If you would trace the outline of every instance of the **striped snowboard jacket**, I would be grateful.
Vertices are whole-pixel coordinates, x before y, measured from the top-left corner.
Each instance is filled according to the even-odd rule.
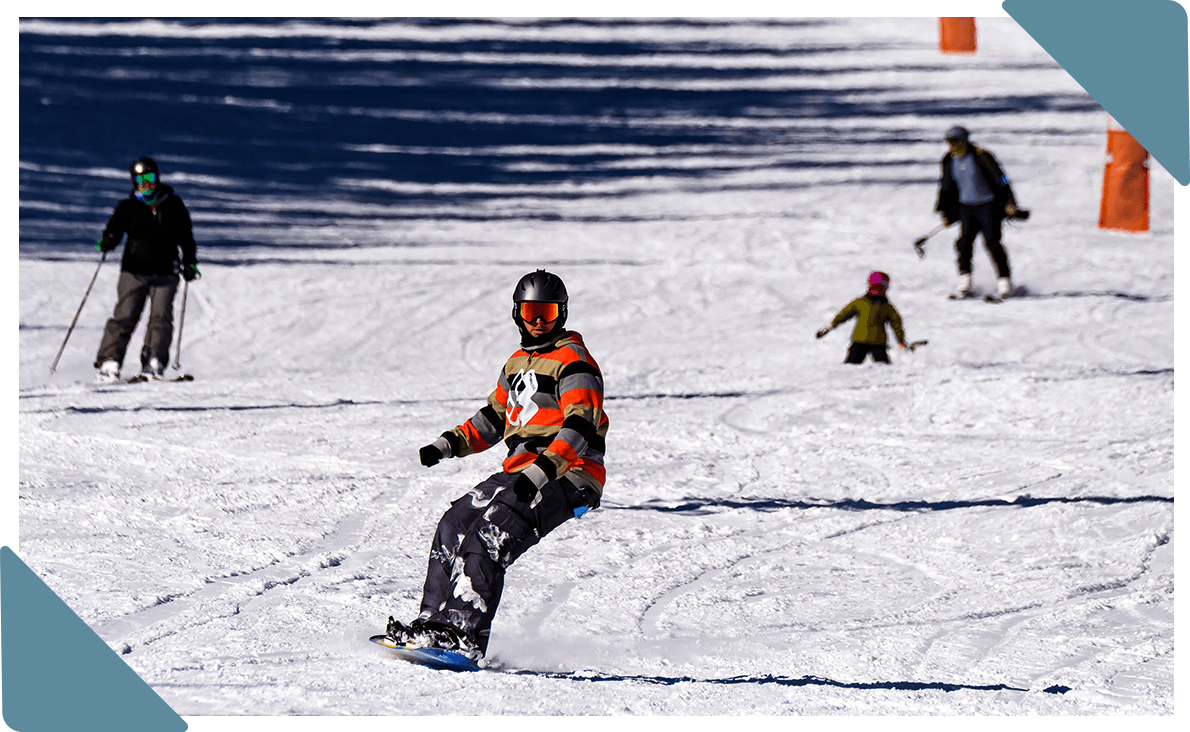
[[[587,351],[579,333],[562,330],[550,344],[530,350],[519,349],[507,361],[485,406],[466,422],[444,434],[454,458],[485,451],[503,439],[509,451],[503,465],[504,472],[517,473],[535,467],[530,472],[543,471],[545,480],[555,480],[567,474],[578,487],[591,487],[601,495],[605,477],[604,454],[608,420],[603,410],[603,378],[598,365]]]

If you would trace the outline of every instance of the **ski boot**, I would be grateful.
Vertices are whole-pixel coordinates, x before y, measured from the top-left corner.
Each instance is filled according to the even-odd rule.
[[[157,358],[151,358],[147,364],[142,365],[142,370],[137,376],[133,377],[132,381],[139,382],[158,381],[163,379],[164,367]]]
[[[106,384],[117,383],[120,379],[120,364],[113,360],[102,362],[102,364],[95,380],[97,384]]]

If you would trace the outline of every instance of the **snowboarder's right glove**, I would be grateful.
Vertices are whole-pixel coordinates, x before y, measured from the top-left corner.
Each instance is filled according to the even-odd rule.
[[[535,461],[519,473],[513,487],[514,494],[519,502],[533,506],[542,487],[550,480],[554,480],[555,470],[552,463],[543,455],[539,455]]]
[[[181,274],[186,283],[202,277],[196,263],[188,263],[181,266]]]
[[[822,338],[831,332],[832,328],[828,326],[819,330],[816,334],[816,338]]]
[[[538,488],[529,477],[522,472],[518,477],[513,486],[513,490],[517,500],[522,503],[529,504],[537,494]]]
[[[419,451],[419,456],[421,464],[427,467],[431,467],[435,465],[443,459],[452,456],[452,442],[446,436],[450,433],[445,433],[432,443],[423,447]]]

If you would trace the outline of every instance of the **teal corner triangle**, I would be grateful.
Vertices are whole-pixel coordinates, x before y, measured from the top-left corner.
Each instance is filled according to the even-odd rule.
[[[83,730],[94,732],[183,732],[189,726],[8,547],[0,547],[0,669],[3,676],[3,721],[16,732],[59,732]]]
[[[1002,8],[1060,64],[1135,140],[1143,146],[1182,186],[1190,184],[1190,74],[1188,70],[1187,11],[1175,0],[1004,0]]]

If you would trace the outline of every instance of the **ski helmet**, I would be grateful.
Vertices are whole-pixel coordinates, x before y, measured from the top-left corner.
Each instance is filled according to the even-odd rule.
[[[136,176],[148,173],[153,173],[159,175],[159,170],[157,165],[153,159],[148,157],[141,157],[132,162],[130,166],[130,174],[135,181]]]
[[[969,141],[969,132],[965,127],[956,125],[948,129],[945,135],[945,139],[948,143],[953,142],[963,142],[965,143]]]
[[[883,272],[877,271],[872,271],[868,277],[868,293],[872,295],[881,295],[886,294],[890,280],[889,275]]]
[[[142,200],[155,198],[157,186],[160,181],[159,171],[154,159],[143,157],[135,160],[130,166],[130,173],[137,197]]]
[[[521,303],[539,303],[556,305],[556,317],[552,319],[546,317],[546,321],[557,319],[557,328],[564,326],[567,316],[568,293],[562,280],[558,276],[539,268],[535,272],[522,276],[514,289],[512,315],[514,321],[523,332],[525,321],[521,314]]]

